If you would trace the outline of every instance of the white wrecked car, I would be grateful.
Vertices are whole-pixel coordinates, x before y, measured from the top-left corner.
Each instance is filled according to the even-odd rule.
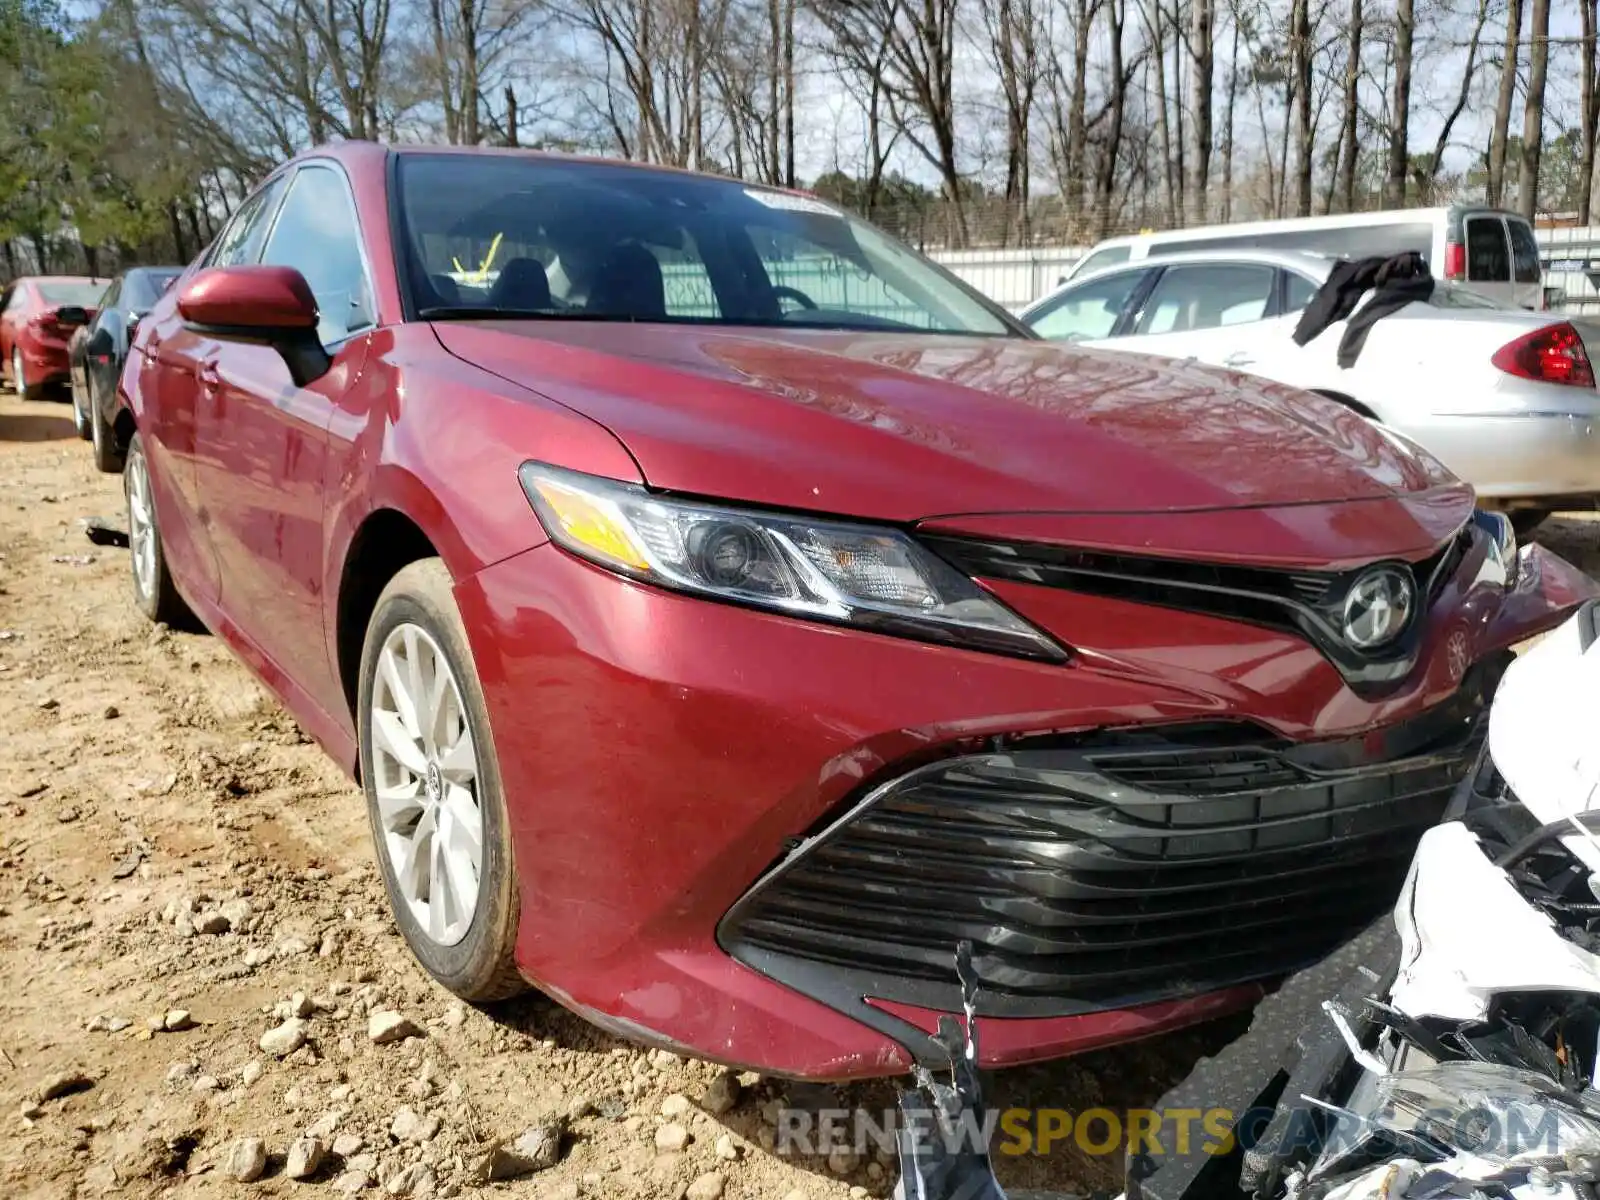
[[[1492,707],[1485,753],[1440,824],[1423,836],[1391,922],[1381,922],[1263,1002],[1248,1031],[1162,1099],[1160,1109],[1228,1109],[1236,1141],[1222,1153],[1197,1149],[1129,1158],[1127,1200],[1562,1200],[1596,1200],[1600,1186],[1600,602],[1592,600],[1509,667]]]

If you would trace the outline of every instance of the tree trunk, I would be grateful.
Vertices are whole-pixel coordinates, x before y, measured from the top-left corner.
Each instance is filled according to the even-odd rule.
[[[1186,196],[1190,224],[1204,224],[1208,215],[1207,194],[1213,131],[1212,110],[1215,22],[1214,0],[1192,0],[1190,51],[1192,59],[1192,147]]]
[[[462,43],[462,73],[460,101],[462,143],[468,145],[477,145],[481,139],[480,111],[481,103],[479,70],[478,17],[474,0],[459,0]]]
[[[1298,100],[1296,138],[1295,213],[1301,217],[1309,217],[1312,211],[1314,138],[1313,133],[1312,58],[1310,0],[1295,0],[1292,14],[1291,45]]]
[[[1509,0],[1507,11],[1507,31],[1489,152],[1486,185],[1486,201],[1492,206],[1501,205],[1503,198],[1504,172],[1509,137],[1510,117],[1516,82],[1517,64],[1519,55],[1522,0]]]
[[[1105,6],[1108,16],[1111,90],[1109,119],[1104,151],[1096,183],[1095,207],[1098,226],[1097,237],[1106,237],[1110,227],[1117,166],[1123,134],[1124,120],[1124,98],[1130,80],[1125,78],[1123,56],[1124,0],[1108,0]]]
[[[783,182],[782,154],[780,146],[783,128],[781,92],[783,73],[782,51],[783,43],[783,18],[784,0],[768,0],[767,6],[769,66],[767,82],[767,95],[769,118],[764,130],[768,161],[766,182],[777,184]]]
[[[1596,155],[1597,128],[1600,124],[1600,81],[1596,77],[1597,33],[1600,29],[1600,0],[1579,0],[1582,17],[1581,72],[1581,162],[1578,201],[1579,211],[1578,224],[1585,227],[1590,223]]]
[[[166,207],[170,225],[170,230],[174,246],[176,261],[187,262],[192,256],[185,239],[176,201],[169,201]],[[10,241],[6,245],[9,257]]]
[[[512,84],[506,84],[504,91],[507,109],[506,124],[507,145],[513,147],[519,146],[518,120],[517,98]]]
[[[1391,208],[1404,207],[1408,170],[1409,112],[1412,65],[1412,47],[1414,28],[1414,0],[1397,0],[1394,46],[1395,65],[1394,90],[1385,196],[1385,204]]]
[[[1068,116],[1068,138],[1066,150],[1067,185],[1072,188],[1069,198],[1069,210],[1076,214],[1081,207],[1087,150],[1086,100],[1088,63],[1091,44],[1092,12],[1086,0],[1074,0],[1075,21],[1071,83]]]
[[[1235,15],[1233,26],[1225,116],[1224,138],[1222,151],[1223,177],[1222,219],[1225,224],[1232,219],[1233,157],[1234,153],[1235,105],[1239,79],[1238,62],[1240,26]]]
[[[1519,181],[1518,210],[1531,221],[1537,209],[1546,80],[1549,50],[1550,0],[1533,0],[1530,39],[1530,75],[1525,105]]]
[[[793,188],[797,186],[795,156],[795,0],[783,0],[784,14],[783,53],[784,85],[784,133],[785,143],[784,182],[786,187]]]
[[[690,165],[697,170],[704,170],[704,135],[703,76],[705,68],[700,0],[684,0],[688,7],[688,33],[690,44],[690,136],[692,159]]]
[[[1362,0],[1350,0],[1350,20],[1343,102],[1343,123],[1341,135],[1341,154],[1337,195],[1345,212],[1355,212],[1355,181],[1357,161],[1359,154],[1358,138],[1359,88],[1362,61],[1363,5]]]
[[[1166,81],[1166,44],[1160,0],[1148,0],[1146,15],[1150,36],[1150,54],[1155,73],[1155,84],[1157,111],[1157,129],[1162,159],[1162,174],[1167,221],[1181,224],[1173,166],[1173,150],[1169,120],[1169,108]]]

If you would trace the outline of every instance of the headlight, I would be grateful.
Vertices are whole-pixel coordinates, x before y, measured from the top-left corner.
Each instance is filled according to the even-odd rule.
[[[608,570],[654,585],[802,617],[1026,657],[1062,661],[1067,652],[951,566],[897,530],[741,510],[656,495],[634,486],[532,462],[520,468],[520,481],[545,530],[558,545]]]
[[[1489,545],[1489,551],[1485,569],[1498,568],[1499,581],[1509,588],[1515,584],[1519,565],[1517,540],[1511,521],[1504,513],[1479,510],[1475,510],[1472,521],[1486,535]]]

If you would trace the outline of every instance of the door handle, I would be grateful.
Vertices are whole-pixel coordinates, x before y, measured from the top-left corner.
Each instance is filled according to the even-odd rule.
[[[212,360],[207,360],[200,365],[197,374],[201,389],[208,398],[214,398],[220,387],[221,380],[216,361]]]

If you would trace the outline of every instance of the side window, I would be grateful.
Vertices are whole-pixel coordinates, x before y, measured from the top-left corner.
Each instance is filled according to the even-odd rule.
[[[1468,218],[1465,223],[1467,243],[1468,272],[1467,277],[1470,282],[1511,282],[1510,258],[1506,239],[1505,224],[1499,216],[1480,216]]]
[[[1319,289],[1318,284],[1292,271],[1285,271],[1285,312],[1291,313],[1301,311],[1308,305]]]
[[[112,284],[102,298],[98,307],[100,312],[104,312],[114,309],[118,306],[119,300],[124,290],[125,277],[119,277]]]
[[[1200,330],[1264,320],[1271,300],[1274,276],[1272,267],[1218,264],[1167,268],[1146,303],[1136,331],[1140,336]]]
[[[1069,290],[1048,310],[1033,317],[1030,323],[1035,332],[1046,339],[1076,341],[1110,337],[1130,299],[1148,273],[1143,271],[1128,271],[1088,282]]]
[[[1506,224],[1510,238],[1515,282],[1521,283],[1538,283],[1542,281],[1539,247],[1532,229],[1524,220],[1507,217]]]
[[[318,334],[325,345],[340,341],[356,331],[373,325],[371,294],[362,257],[360,235],[349,190],[342,174],[327,166],[303,166],[295,175],[263,253],[262,263],[294,267],[305,277],[317,301],[320,315]]]
[[[208,267],[255,263],[258,259],[267,221],[275,206],[274,202],[282,188],[282,176],[247,199],[207,252],[202,265]]]

